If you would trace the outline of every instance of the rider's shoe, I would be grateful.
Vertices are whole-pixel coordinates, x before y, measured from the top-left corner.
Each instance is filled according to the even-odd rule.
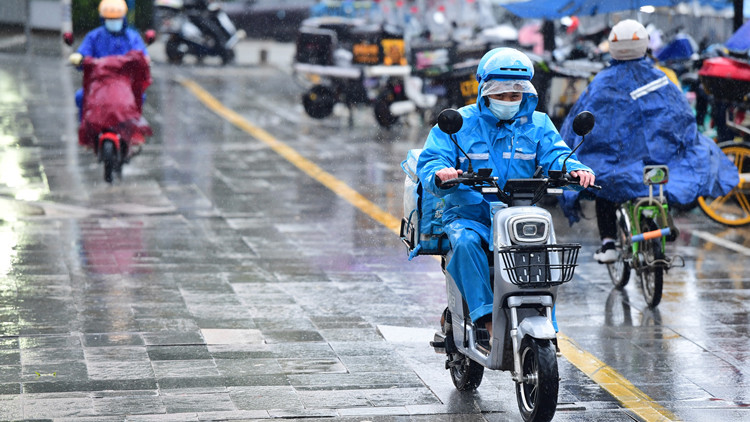
[[[601,248],[596,251],[594,255],[594,259],[600,263],[611,263],[617,260],[618,256],[615,246],[614,242],[608,242],[603,244]]]

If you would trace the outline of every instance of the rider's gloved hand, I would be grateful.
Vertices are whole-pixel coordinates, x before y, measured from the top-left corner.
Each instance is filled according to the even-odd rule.
[[[456,178],[464,172],[460,169],[456,169],[452,167],[448,167],[437,171],[435,174],[435,183],[438,187],[442,186],[443,182]]]
[[[77,52],[74,52],[76,53],[72,53],[69,57],[68,60],[72,65],[76,66],[80,66],[81,63],[83,59],[83,55]]]
[[[579,179],[579,183],[581,187],[586,188],[594,184],[595,180],[595,175],[587,171],[583,170],[577,170],[572,172],[571,170],[570,175],[578,179]]]

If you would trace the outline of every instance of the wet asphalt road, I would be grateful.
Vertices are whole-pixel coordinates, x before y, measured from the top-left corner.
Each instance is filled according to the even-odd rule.
[[[156,133],[113,186],[105,184],[93,154],[76,145],[73,91],[81,82],[47,43],[29,55],[0,50],[0,249],[0,420],[160,421],[290,419],[372,421],[520,421],[510,375],[488,371],[480,388],[472,394],[454,390],[442,359],[427,346],[444,306],[444,287],[437,260],[424,256],[409,262],[396,235],[242,130],[209,110],[179,81],[194,81],[229,108],[395,216],[401,217],[403,174],[399,166],[408,149],[422,146],[426,130],[415,117],[389,131],[377,128],[369,108],[354,109],[353,126],[345,109],[322,121],[306,117],[298,99],[302,90],[284,66],[290,46],[278,46],[265,66],[256,62],[258,44],[245,43],[237,65],[223,68],[209,61],[202,65],[170,66],[160,62],[155,50],[154,83],[148,92],[146,114]],[[657,309],[648,311],[635,281],[621,291],[612,289],[605,269],[591,260],[597,232],[591,220],[570,227],[553,208],[561,240],[582,242],[583,250],[575,280],[561,288],[557,312],[562,334],[607,366],[598,372],[615,371],[673,420],[750,420],[748,288],[750,235],[747,229],[724,229],[695,210],[676,217],[682,235],[670,248],[684,256],[687,265],[666,274],[664,299]],[[562,381],[556,421],[649,420],[601,387],[577,366],[572,350],[558,359]],[[703,240],[708,232],[741,246],[733,250]]]

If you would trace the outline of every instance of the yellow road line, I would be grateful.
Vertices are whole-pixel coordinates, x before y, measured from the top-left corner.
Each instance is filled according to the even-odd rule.
[[[209,109],[268,146],[274,151],[296,166],[301,170],[368,215],[392,231],[398,234],[400,227],[400,220],[385,211],[370,201],[362,195],[285,144],[279,141],[262,129],[251,124],[239,114],[225,106],[196,83],[185,78],[178,81],[188,89],[206,105]]]
[[[625,407],[633,412],[645,421],[674,421],[679,420],[676,416],[650,398],[631,383],[621,374],[581,348],[578,344],[562,333],[558,333],[558,343],[563,356],[570,362],[619,401]]]
[[[379,207],[350,187],[262,129],[253,125],[239,114],[225,106],[196,83],[186,78],[178,81],[189,90],[212,111],[265,144],[307,174],[398,235],[400,228],[400,220]],[[643,393],[618,372],[578,346],[575,342],[563,334],[558,332],[560,349],[565,358],[619,401],[626,408],[630,410],[647,422],[678,420],[675,416]]]

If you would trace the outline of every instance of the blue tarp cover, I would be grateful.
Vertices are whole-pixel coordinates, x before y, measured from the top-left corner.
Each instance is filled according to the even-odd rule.
[[[730,50],[742,52],[747,51],[750,47],[750,20],[748,20],[728,39],[725,45]]]
[[[620,203],[637,197],[648,196],[648,187],[643,184],[642,173],[644,165],[667,164],[670,172],[669,182],[664,186],[669,203],[675,205],[693,205],[699,196],[715,197],[725,195],[739,183],[738,170],[713,141],[698,132],[695,118],[681,90],[668,81],[664,73],[654,67],[650,58],[630,61],[612,61],[611,66],[601,71],[581,95],[564,122],[559,133],[572,146],[582,139],[572,131],[572,120],[577,113],[588,109],[596,118],[595,126],[576,153],[580,161],[595,170],[597,183],[603,187],[597,195],[614,202]],[[579,192],[567,192],[559,200],[571,223],[579,220],[574,208]]]
[[[689,39],[682,37],[673,40],[656,53],[656,58],[661,62],[673,60],[687,60],[695,53]]]
[[[518,16],[525,18],[541,18],[552,19],[575,15],[592,15],[638,9],[643,6],[652,6],[656,7],[667,6],[671,7],[687,1],[683,0],[531,0],[527,1],[505,4],[501,5]],[[700,5],[708,5],[717,9],[721,9],[732,6],[732,0],[699,0]]]

